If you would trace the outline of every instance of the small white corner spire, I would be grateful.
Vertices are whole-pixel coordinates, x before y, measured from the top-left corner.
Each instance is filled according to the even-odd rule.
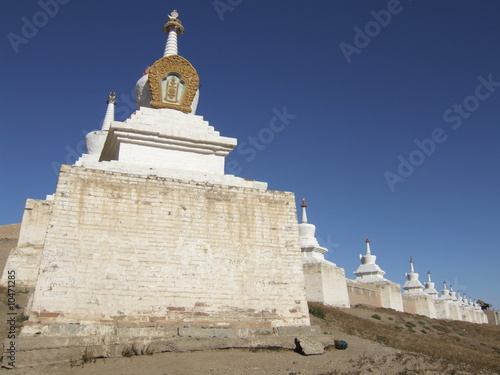
[[[170,17],[163,27],[163,30],[168,36],[164,52],[164,56],[177,55],[178,51],[177,36],[182,35],[184,31],[184,27],[183,27],[181,22],[178,18],[179,14],[176,10],[173,10],[171,14],[167,17]]]
[[[368,236],[367,236],[365,240],[366,246],[366,254],[371,254],[370,244],[370,240]]]
[[[415,272],[414,270],[413,259],[414,258],[410,257],[410,273],[414,273]]]
[[[109,130],[111,124],[114,120],[115,105],[116,101],[116,96],[114,91],[111,91],[108,98],[107,103],[108,104],[106,112],[105,117],[102,124],[102,130],[105,131]]]
[[[306,198],[303,198],[301,206],[302,208],[302,223],[307,223],[307,216],[306,209],[307,205]]]

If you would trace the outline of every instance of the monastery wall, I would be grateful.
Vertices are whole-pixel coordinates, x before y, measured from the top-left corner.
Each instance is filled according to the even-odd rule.
[[[448,300],[450,314],[449,319],[454,320],[464,320],[462,314],[462,310],[459,305]]]
[[[313,302],[318,302],[337,307],[350,307],[350,304],[344,269],[343,269],[328,261],[314,263],[307,263],[303,264],[306,294],[307,300]]]
[[[381,299],[382,307],[389,308],[393,309],[397,311],[404,311],[403,302],[402,298],[401,287],[399,284],[388,281],[381,283],[377,283],[376,286],[381,292]]]
[[[347,279],[347,284],[350,302],[351,305],[362,304],[378,307],[390,308],[399,311],[403,311],[403,303],[400,289],[400,285],[389,281],[384,281],[377,283],[363,283]]]
[[[402,296],[404,312],[426,316],[430,318],[437,318],[437,314],[436,310],[434,297],[424,294],[420,294],[402,293]]]
[[[489,324],[496,325],[500,325],[500,311],[496,310],[488,310],[484,311],[485,315],[487,318],[487,323]]]
[[[95,323],[126,322],[162,325],[194,324],[201,325],[217,324],[224,326],[264,327],[290,325],[309,325],[294,197],[293,193],[239,187],[94,170],[63,165],[60,174],[32,305],[30,321],[49,323],[91,322]]]
[[[360,304],[368,305],[376,307],[383,307],[382,302],[381,291],[377,289],[371,284],[365,283],[361,284],[349,279],[346,279],[349,298],[350,304],[352,306]]]
[[[25,206],[17,247],[12,250],[5,266],[0,282],[0,286],[7,286],[8,280],[8,270],[14,270],[16,274],[16,288],[27,289],[34,288],[40,263],[41,253],[43,248],[52,206],[52,201],[28,199]]]
[[[449,304],[447,301],[439,299],[435,299],[434,303],[435,303],[436,314],[436,318],[439,319],[450,319],[450,309]]]

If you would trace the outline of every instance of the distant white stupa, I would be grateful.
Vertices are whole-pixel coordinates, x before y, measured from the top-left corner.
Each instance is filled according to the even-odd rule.
[[[303,263],[315,263],[324,261],[324,255],[329,251],[324,247],[320,246],[315,236],[316,226],[307,222],[307,215],[306,210],[307,204],[305,198],[303,198],[301,206],[302,208],[302,223],[299,224],[300,246],[302,251]]]
[[[413,259],[414,258],[410,257],[410,272],[405,274],[407,275],[406,276],[407,280],[403,286],[404,292],[404,293],[415,294],[423,294],[424,287],[421,283],[418,278],[419,274],[414,271]]]
[[[423,291],[425,293],[434,297],[434,298],[438,298],[438,293],[436,289],[435,288],[435,283],[431,281],[431,275],[430,271],[428,271],[427,276],[427,282],[425,283],[425,287]]]
[[[365,241],[366,245],[366,255],[360,255],[361,264],[358,268],[354,273],[356,276],[356,280],[362,282],[372,282],[389,281],[382,277],[386,274],[376,263],[376,256],[371,254],[370,245],[370,241],[367,236]]]

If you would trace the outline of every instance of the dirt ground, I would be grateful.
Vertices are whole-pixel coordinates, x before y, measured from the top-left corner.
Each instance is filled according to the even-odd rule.
[[[181,375],[205,374],[216,375],[255,375],[259,374],[280,375],[361,374],[458,374],[470,374],[470,371],[455,371],[439,361],[429,365],[424,356],[394,353],[386,348],[381,348],[381,352],[359,348],[354,350],[338,351],[330,351],[320,356],[313,356],[305,357],[293,352],[255,352],[236,350],[200,352],[194,353],[163,353],[158,355],[127,358],[98,360],[94,363],[72,367],[68,365],[50,366],[44,368],[11,370],[11,374],[50,374],[55,375],[64,374],[81,375],[86,374],[90,375],[105,374],[115,375],[122,374]]]
[[[94,360],[84,364],[82,360],[77,363],[0,371],[17,375],[61,375],[65,374],[78,375],[89,374],[130,375],[134,374],[169,375],[207,374],[214,375],[248,375],[252,374],[289,375],[370,374],[425,374],[430,375],[453,374],[457,375],[474,374],[500,374],[500,327],[430,319],[425,317],[396,312],[392,310],[360,306],[349,309],[334,309],[315,304],[325,315],[321,318],[311,315],[312,324],[320,325],[323,331],[331,334],[333,338],[348,341],[347,350],[328,349],[323,355],[304,356],[292,351],[260,350],[255,351],[234,349],[217,351],[171,353]],[[418,352],[429,347],[433,341],[437,346],[430,347],[431,355]],[[457,333],[463,334],[462,338],[457,345],[456,337]],[[404,350],[405,345],[416,350]],[[393,331],[397,337],[388,337]],[[481,337],[485,334],[490,336],[485,340]],[[368,339],[373,334],[376,339]],[[480,359],[481,353],[487,356]],[[347,333],[357,331],[355,335]],[[410,338],[406,342],[401,338]],[[316,315],[321,315],[313,308]],[[451,348],[451,355],[447,350]]]

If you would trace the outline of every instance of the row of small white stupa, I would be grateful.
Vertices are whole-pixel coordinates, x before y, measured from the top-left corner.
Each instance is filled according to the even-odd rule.
[[[376,256],[371,253],[370,240],[366,238],[366,253],[360,256],[361,264],[355,272],[356,279],[352,280],[345,278],[344,270],[324,259],[327,249],[320,246],[315,237],[315,226],[307,222],[306,203],[304,198],[302,205],[302,222],[299,226],[302,253],[308,300],[325,303],[329,305],[345,307],[349,305],[363,304],[389,308],[401,311],[423,315],[433,318],[461,320],[477,323],[488,323],[487,318],[478,303],[453,290],[452,286],[448,289],[445,281],[440,296],[432,281],[430,272],[428,272],[425,287],[419,280],[419,274],[415,272],[412,258],[410,258],[410,272],[406,274],[406,281],[402,288],[402,293],[400,285],[384,278],[385,273],[376,263]],[[338,293],[342,289],[347,289],[348,303],[342,299],[343,293]],[[325,280],[323,285],[318,284],[317,272],[322,272],[321,280]],[[321,264],[322,266],[311,271],[312,264]],[[331,277],[331,273],[336,273],[337,277]],[[335,289],[335,293],[331,293],[330,288]]]

